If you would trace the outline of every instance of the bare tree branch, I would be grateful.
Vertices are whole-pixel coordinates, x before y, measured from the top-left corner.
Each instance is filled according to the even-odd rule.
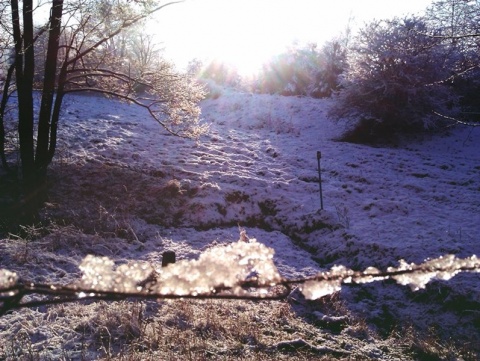
[[[473,127],[480,126],[480,123],[476,123],[464,121],[457,118],[452,117],[433,111],[433,115],[434,114],[444,119],[446,119],[458,124],[469,126]]]
[[[84,57],[91,52],[98,48],[98,47],[116,36],[125,29],[139,22],[154,13],[157,12],[166,7],[178,3],[183,2],[183,0],[175,1],[167,3],[156,8],[150,11],[146,14],[143,14],[128,20],[124,20],[122,24],[114,31],[103,38],[99,40],[93,45],[76,56],[71,59],[67,61],[67,64],[71,64],[75,62],[79,59]]]

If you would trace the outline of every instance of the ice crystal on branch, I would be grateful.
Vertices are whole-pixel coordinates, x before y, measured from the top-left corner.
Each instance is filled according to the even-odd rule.
[[[355,279],[355,283],[359,284],[364,283],[370,283],[376,281],[384,280],[387,277],[383,276],[382,277],[381,271],[374,267],[367,267],[363,273],[362,275],[356,277]]]
[[[2,269],[0,269],[0,290],[9,288],[13,286],[17,283],[18,279],[18,278],[17,274],[8,270]]]
[[[341,280],[334,281],[309,281],[305,282],[301,290],[303,294],[307,300],[313,300],[321,298],[328,295],[332,294],[341,290]]]
[[[453,255],[447,255],[434,259],[428,260],[421,264],[408,263],[400,259],[398,267],[389,267],[386,272],[381,272],[377,269],[373,267],[368,267],[364,272],[355,272],[342,266],[335,266],[328,272],[320,272],[314,279],[304,282],[302,289],[305,298],[313,300],[340,291],[342,283],[368,283],[390,278],[395,280],[398,284],[410,286],[413,291],[425,288],[426,284],[434,279],[444,280],[448,280],[461,272],[480,272],[480,260],[474,255],[468,258],[463,259],[457,258]]]
[[[156,283],[148,288],[148,292],[164,295],[173,295],[180,296],[213,294],[217,289],[232,288],[237,295],[243,292],[241,286],[247,282],[253,282],[257,285],[267,287],[279,282],[281,278],[273,261],[273,250],[252,239],[247,242],[238,242],[223,246],[214,247],[203,253],[198,260],[184,260],[157,270]],[[77,286],[83,289],[89,289],[97,291],[139,292],[143,289],[138,285],[156,271],[147,263],[131,263],[122,265],[116,268],[114,262],[106,257],[97,257],[89,255],[82,262],[80,266],[83,276]]]
[[[397,268],[390,268],[386,271],[394,273],[400,271],[411,271],[392,277],[398,284],[410,286],[413,291],[424,289],[427,283],[434,279],[445,280],[449,280],[450,279],[463,270],[475,270],[475,272],[479,272],[480,262],[476,256],[464,259],[459,259],[452,255],[446,255],[435,259],[429,260],[422,264],[421,265],[409,264],[402,260],[400,262],[400,266]]]
[[[317,280],[311,280],[304,283],[301,289],[306,299],[314,300],[334,293],[340,291],[342,282],[349,283],[350,281],[349,277],[355,273],[351,270],[350,270],[343,266],[333,266],[330,272],[322,272],[317,275]]]
[[[90,289],[98,291],[131,292],[138,292],[142,290],[138,285],[138,283],[144,280],[153,272],[153,268],[149,264],[134,262],[122,265],[114,269],[114,262],[107,257],[96,257],[89,254],[81,263],[79,267],[83,274],[82,278],[78,284],[81,289]]]
[[[322,272],[312,277],[292,280],[282,278],[273,261],[274,250],[242,234],[238,242],[211,248],[200,255],[199,260],[184,260],[156,270],[150,263],[134,261],[118,266],[109,257],[97,257],[90,255],[84,258],[79,267],[83,274],[82,278],[71,287],[18,282],[16,273],[6,270],[0,270],[0,302],[3,312],[12,308],[28,307],[34,304],[38,306],[39,302],[29,303],[20,303],[20,294],[31,294],[36,293],[54,296],[56,290],[64,296],[68,295],[66,302],[70,301],[80,294],[95,298],[122,296],[127,297],[137,297],[152,296],[160,298],[167,297],[201,296],[214,298],[226,295],[236,298],[265,298],[271,286],[284,285],[287,291],[284,297],[288,295],[289,285],[300,284],[302,292],[306,299],[313,300],[340,291],[343,283],[368,283],[388,279],[392,279],[402,285],[408,285],[415,291],[423,288],[433,279],[448,280],[460,272],[480,272],[480,261],[476,255],[463,259],[448,255],[426,261],[419,265],[399,260],[399,267],[390,267],[383,272],[373,267],[368,267],[362,272],[354,271],[343,266],[334,266],[330,271]],[[53,303],[51,299],[46,298],[44,304]]]

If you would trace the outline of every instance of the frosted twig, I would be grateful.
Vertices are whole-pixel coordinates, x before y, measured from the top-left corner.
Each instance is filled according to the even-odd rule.
[[[355,283],[360,284],[389,279],[395,280],[398,284],[410,286],[412,290],[422,289],[433,279],[448,280],[460,272],[480,272],[480,260],[474,255],[464,259],[449,255],[426,261],[419,265],[401,260],[398,267],[390,267],[384,272],[370,266],[363,271],[354,271],[343,266],[334,266],[330,271],[320,272],[316,276],[294,279],[286,279],[281,277],[273,261],[274,250],[250,238],[249,242],[241,241],[224,246],[213,247],[202,254],[198,260],[182,261],[157,270],[152,265],[142,262],[132,262],[115,267],[115,263],[107,257],[87,256],[81,263],[82,278],[72,285],[64,286],[22,282],[15,273],[7,270],[0,270],[0,316],[12,309],[87,300],[164,299],[194,298],[199,299],[211,298],[220,299],[273,300],[285,299],[290,295],[292,286],[298,285],[306,299],[313,300],[340,291],[343,284]],[[21,301],[25,296],[37,294],[44,297],[33,301]]]

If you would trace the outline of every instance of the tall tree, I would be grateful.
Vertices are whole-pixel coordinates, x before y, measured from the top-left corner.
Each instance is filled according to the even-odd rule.
[[[198,103],[204,94],[197,84],[186,75],[176,73],[172,64],[159,60],[146,64],[146,58],[141,59],[143,71],[129,71],[127,67],[118,67],[125,59],[125,47],[116,46],[115,40],[123,41],[122,32],[139,23],[151,14],[177,2],[162,3],[152,0],[54,0],[47,2],[50,10],[49,18],[45,26],[35,29],[34,20],[38,13],[32,0],[1,1],[3,14],[10,14],[9,22],[2,16],[1,27],[10,32],[14,43],[12,69],[8,74],[14,77],[17,94],[18,132],[20,148],[21,172],[25,201],[35,208],[42,200],[42,190],[46,179],[47,169],[55,154],[61,108],[65,95],[74,92],[90,91],[117,97],[147,108],[153,118],[169,132],[179,136],[194,137],[206,130],[199,123],[199,111]],[[46,33],[45,55],[40,56],[35,50],[35,42]],[[5,79],[1,105],[9,100],[9,79]],[[39,90],[41,96],[39,112],[35,115],[34,90]],[[44,63],[44,67],[35,66],[35,61]],[[137,92],[141,83],[143,92]],[[42,74],[34,74],[40,68]],[[41,80],[37,85],[36,78]],[[4,127],[0,122],[0,130]]]

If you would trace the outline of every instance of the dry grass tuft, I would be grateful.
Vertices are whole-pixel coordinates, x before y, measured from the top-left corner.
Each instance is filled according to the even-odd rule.
[[[411,325],[399,330],[392,331],[392,337],[396,338],[415,359],[422,360],[452,360],[477,361],[479,355],[472,346],[478,347],[478,345],[464,344],[466,345],[459,345],[454,339],[446,342],[441,339],[437,331],[432,327],[427,334],[421,334]]]
[[[295,315],[288,303],[282,302],[259,303],[239,301],[199,300],[181,300],[179,301],[164,301],[159,304],[157,309],[143,320],[141,336],[132,341],[127,349],[117,355],[119,360],[138,360],[156,356],[160,359],[208,360],[215,359],[260,360],[307,360],[315,356],[325,356],[306,348],[289,349],[277,347],[281,341],[288,341],[301,338],[310,344],[321,345],[323,341],[322,332]]]

